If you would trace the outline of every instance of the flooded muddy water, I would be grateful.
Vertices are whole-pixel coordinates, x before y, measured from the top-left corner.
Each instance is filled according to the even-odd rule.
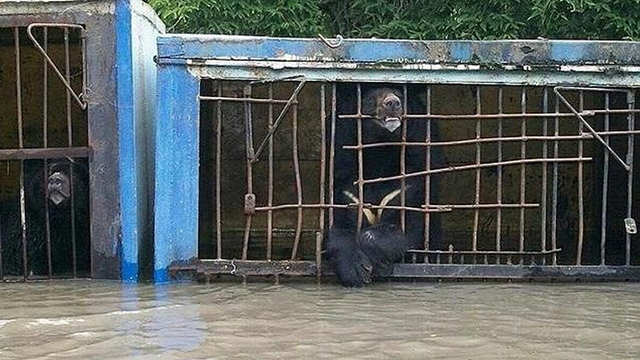
[[[92,281],[15,284],[0,284],[0,359],[72,358],[253,359],[335,359],[640,359],[640,283],[599,284],[423,283],[386,283],[355,290],[332,285],[301,284],[180,284],[164,286],[137,285]]]

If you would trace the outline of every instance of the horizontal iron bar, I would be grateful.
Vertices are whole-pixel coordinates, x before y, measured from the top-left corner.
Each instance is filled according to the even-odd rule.
[[[290,100],[269,99],[253,98],[242,98],[230,97],[208,96],[199,96],[199,100],[212,101],[216,101],[239,102],[263,103],[270,104],[287,104]],[[290,103],[297,104],[299,101],[295,100]]]
[[[227,274],[225,275],[248,276],[284,275],[295,276],[311,276],[316,274],[316,264],[312,261],[292,261],[288,260],[276,261],[236,260],[210,259],[202,259],[190,264],[178,265],[170,267],[170,271],[176,272],[187,271],[195,271],[199,274],[210,275]]]
[[[329,209],[327,208],[353,209],[358,208],[358,204],[354,203],[349,204],[286,204],[260,207],[256,207],[255,211],[283,210],[288,209],[308,208],[309,209]],[[406,207],[389,205],[386,206],[374,205],[367,203],[363,204],[364,209],[386,209],[403,210],[419,212],[447,212],[451,211],[451,206],[430,206],[427,209],[423,208]]]
[[[492,114],[410,114],[402,115],[401,118],[410,119],[425,119],[448,120],[466,120],[489,119],[501,119],[544,118],[567,117],[572,117],[577,116],[573,113],[559,113],[514,113]],[[640,113],[640,110],[636,109],[612,109],[606,110],[595,109],[591,110],[584,110],[578,113],[582,116],[594,116],[600,114],[621,114]],[[337,116],[341,119],[356,119],[360,118],[364,119],[373,118],[369,115],[346,114]]]
[[[73,147],[69,148],[36,148],[14,149],[0,149],[0,160],[16,160],[39,159],[73,158],[91,157],[92,152],[90,147]]]
[[[463,278],[476,279],[511,279],[566,280],[613,281],[640,280],[640,267],[622,266],[547,266],[525,265],[455,265],[411,264],[406,263],[402,264],[395,264],[392,277],[407,278],[450,278],[459,279]]]
[[[387,142],[364,144],[362,146],[354,145],[345,145],[342,149],[353,150],[391,146],[418,146],[426,147],[447,146],[466,145],[480,143],[507,142],[534,141],[538,141],[587,140],[594,139],[593,135],[589,133],[584,133],[581,135],[543,136],[526,136],[506,137],[484,138],[431,142]],[[640,134],[640,130],[635,130],[631,131],[611,131],[597,132],[597,134],[610,136],[635,135]]]
[[[490,250],[486,251],[480,250],[473,251],[465,250],[424,250],[418,249],[408,250],[407,253],[424,254],[439,254],[452,255],[461,254],[468,255],[466,254],[475,255],[540,255],[544,255],[561,252],[562,249],[558,248],[559,249],[540,251],[500,251]]]
[[[640,267],[634,266],[566,266],[528,265],[440,264],[420,264],[400,263],[394,265],[393,278],[454,279],[499,279],[555,281],[561,280],[570,281],[582,280],[589,281],[640,281]],[[205,275],[266,276],[273,275],[306,276],[315,276],[317,270],[314,261],[285,261],[202,259],[189,264],[173,265],[169,268],[172,275],[177,278],[186,273]],[[332,270],[323,266],[322,275],[332,275]]]
[[[422,176],[429,174],[441,173],[474,169],[522,164],[539,163],[550,163],[573,162],[585,162],[592,161],[592,158],[586,157],[581,158],[544,158],[526,159],[496,162],[471,165],[453,166],[423,171],[388,177],[364,180],[364,184],[374,183],[397,180],[404,178],[408,178]],[[357,181],[354,181],[353,185],[357,185]]]

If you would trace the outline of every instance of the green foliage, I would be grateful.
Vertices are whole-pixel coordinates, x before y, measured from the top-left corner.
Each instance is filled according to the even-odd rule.
[[[640,0],[392,0],[148,0],[171,30],[176,32],[314,37],[319,33],[329,36],[340,34],[346,37],[365,37],[420,39],[503,39],[543,37],[547,38],[586,39],[640,39]]]

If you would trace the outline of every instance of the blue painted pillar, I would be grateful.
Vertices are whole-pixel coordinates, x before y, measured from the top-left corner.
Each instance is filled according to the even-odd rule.
[[[155,165],[155,207],[154,282],[159,283],[169,282],[168,266],[175,262],[187,262],[197,258],[198,244],[198,177],[199,155],[199,104],[198,97],[200,89],[199,78],[189,73],[187,66],[169,65],[160,64],[158,68],[157,89],[156,128],[155,137],[156,150]]]
[[[132,60],[132,36],[131,5],[130,0],[116,0],[116,78],[118,130],[119,136],[119,157],[120,201],[122,241],[120,246],[121,254],[121,277],[123,281],[134,282],[138,280],[138,241],[137,222],[139,209],[137,205],[138,201],[135,143],[135,129]]]

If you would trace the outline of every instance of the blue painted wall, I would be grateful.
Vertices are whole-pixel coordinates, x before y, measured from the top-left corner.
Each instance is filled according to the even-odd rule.
[[[157,98],[155,139],[156,143],[155,166],[155,216],[154,220],[155,234],[155,257],[154,282],[161,283],[169,281],[168,266],[175,262],[186,262],[197,258],[198,228],[198,177],[199,155],[199,103],[198,98],[200,86],[199,78],[191,74],[186,66],[165,65],[158,67]]]

